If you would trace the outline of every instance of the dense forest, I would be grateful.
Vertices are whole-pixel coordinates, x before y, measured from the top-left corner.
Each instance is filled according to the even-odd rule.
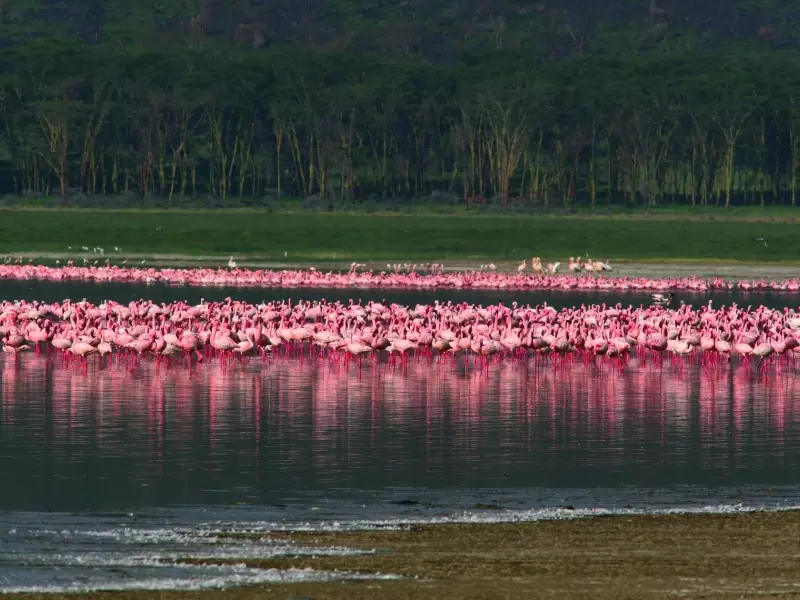
[[[0,10],[0,194],[56,196],[69,205],[95,198],[155,199],[166,204],[271,202],[282,196],[307,198],[310,205],[328,208],[382,200],[490,203],[501,206],[658,205],[796,204],[800,175],[800,10],[793,14],[785,2],[712,2],[700,9],[687,2],[624,1],[602,4],[573,0],[559,3],[476,0],[428,3],[412,0],[355,3],[347,1],[167,1],[158,5],[95,0],[58,1],[4,0]]]

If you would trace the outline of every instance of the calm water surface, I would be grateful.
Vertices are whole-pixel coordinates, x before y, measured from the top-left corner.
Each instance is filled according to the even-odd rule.
[[[265,571],[236,567],[201,567],[173,563],[182,557],[261,557],[309,552],[293,543],[221,542],[211,536],[215,530],[287,527],[346,527],[402,520],[549,518],[584,514],[585,510],[729,509],[736,506],[786,507],[800,504],[800,383],[793,364],[775,365],[765,376],[744,368],[653,365],[632,360],[624,370],[604,362],[599,369],[579,363],[555,368],[548,362],[505,360],[483,369],[462,361],[411,360],[404,366],[383,361],[345,365],[326,359],[253,359],[225,367],[213,360],[194,368],[158,366],[145,359],[140,366],[92,361],[87,371],[56,358],[28,354],[16,359],[0,355],[0,548],[0,591],[189,588],[327,577],[324,573]],[[0,297],[53,301],[68,297],[125,301],[146,296],[160,301],[239,298],[255,301],[287,298],[286,290],[172,288],[160,286],[62,284],[0,281]],[[601,301],[647,303],[647,295],[614,297],[556,293],[364,292],[364,298],[410,303],[437,300],[548,302],[557,306]],[[713,295],[717,303],[795,305],[797,297],[778,295],[738,296]],[[293,298],[345,300],[354,295],[352,290],[290,290]]]
[[[323,298],[329,301],[368,300],[385,300],[407,305],[437,301],[469,302],[486,305],[500,302],[536,305],[545,302],[557,308],[596,303],[646,305],[651,303],[651,292],[622,293],[596,292],[572,292],[556,290],[522,291],[494,290],[421,290],[381,289],[252,288],[168,286],[163,284],[95,283],[77,282],[19,281],[0,280],[0,299],[19,299],[55,302],[69,298],[76,300],[84,298],[97,304],[105,300],[127,302],[143,298],[160,302],[186,301],[192,303],[223,300],[227,297],[254,303],[277,300],[319,300]],[[675,307],[681,302],[697,305],[713,301],[717,306],[736,302],[742,306],[763,304],[771,308],[800,307],[800,295],[782,292],[767,292],[716,291],[706,294],[676,292],[674,303]]]
[[[370,499],[387,488],[448,491],[499,488],[540,489],[614,489],[649,490],[690,485],[712,487],[783,486],[796,484],[800,461],[800,381],[786,365],[766,378],[743,368],[720,367],[716,371],[687,365],[680,373],[669,365],[640,365],[635,358],[624,372],[608,363],[599,370],[580,364],[554,368],[549,362],[506,360],[483,369],[452,361],[411,360],[406,366],[366,361],[348,366],[324,358],[252,360],[224,367],[212,361],[195,368],[157,366],[146,360],[136,367],[92,361],[88,370],[64,364],[61,358],[28,356],[0,359],[0,479],[15,483],[0,493],[0,508],[7,510],[66,511],[108,511],[173,505],[279,505],[300,498]]]

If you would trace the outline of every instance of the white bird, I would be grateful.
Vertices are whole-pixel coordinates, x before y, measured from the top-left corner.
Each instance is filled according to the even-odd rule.
[[[547,266],[547,270],[552,274],[556,274],[560,266],[560,262],[556,262],[554,263],[549,263]]]
[[[670,303],[674,296],[673,292],[665,295],[659,293],[655,293],[651,295],[652,303],[659,305],[665,305]]]
[[[234,260],[233,256],[231,256],[227,264],[229,268],[234,269],[238,266]]]
[[[517,269],[518,273],[521,273],[525,270],[526,266],[526,262],[524,260],[518,267]]]

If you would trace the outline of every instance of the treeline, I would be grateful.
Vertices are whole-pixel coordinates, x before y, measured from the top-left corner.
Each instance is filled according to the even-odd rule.
[[[684,50],[623,58],[584,56],[538,62],[508,51],[495,60],[464,59],[456,67],[438,67],[416,58],[383,60],[365,55],[275,51],[213,53],[185,48],[153,51],[48,39],[15,47],[0,55],[0,190],[6,193],[60,195],[69,203],[79,195],[154,195],[176,204],[187,198],[241,199],[313,196],[326,206],[367,200],[439,198],[449,202],[525,203],[546,206],[619,203],[662,204],[796,203],[800,162],[800,64],[795,53],[755,52],[747,48],[712,51]]]

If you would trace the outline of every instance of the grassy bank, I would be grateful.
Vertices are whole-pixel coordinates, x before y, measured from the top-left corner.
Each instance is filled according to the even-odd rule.
[[[268,539],[290,537],[305,544],[321,544],[381,550],[377,554],[351,557],[307,557],[244,561],[251,566],[265,568],[305,567],[402,574],[411,577],[405,580],[277,585],[254,589],[199,592],[135,592],[92,594],[95,599],[165,600],[287,598],[312,598],[322,600],[457,598],[475,600],[506,598],[586,599],[686,597],[728,599],[759,596],[796,597],[800,576],[796,561],[797,541],[800,530],[800,512],[720,515],[623,516],[520,524],[485,524],[422,526],[405,531],[273,534]],[[46,595],[40,599],[57,600],[59,596]]]
[[[609,260],[719,260],[765,262],[800,261],[800,247],[795,243],[800,225],[781,217],[755,219],[752,215],[721,218],[678,218],[672,214],[654,217],[628,216],[596,216],[400,215],[340,213],[333,214],[234,210],[217,211],[103,210],[0,210],[0,252],[67,252],[71,248],[100,246],[111,252],[115,245],[127,253],[178,253],[190,255],[229,255],[300,261],[351,260],[437,260],[441,259],[514,260],[535,256],[564,261],[570,255],[586,255]],[[757,240],[765,237],[767,246]]]

